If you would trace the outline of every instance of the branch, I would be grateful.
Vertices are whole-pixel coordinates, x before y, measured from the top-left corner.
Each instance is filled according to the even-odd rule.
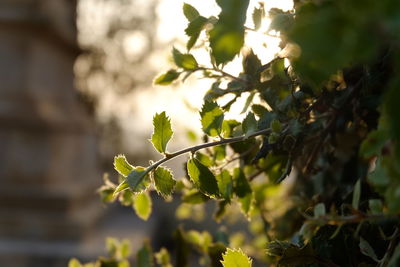
[[[217,141],[202,144],[190,147],[171,153],[166,153],[164,158],[161,159],[151,165],[145,170],[145,174],[142,176],[144,176],[154,169],[161,165],[162,164],[174,158],[187,153],[192,153],[192,154],[199,150],[210,147],[226,144],[234,143],[246,140],[246,139],[251,138],[262,135],[267,134],[271,132],[270,128],[262,130],[249,134],[251,135],[248,135],[236,137],[224,139]]]
[[[234,80],[241,82],[245,84],[247,83],[247,81],[241,78],[235,76],[226,72],[221,69],[215,68],[204,67],[200,67],[196,70],[202,70],[218,72],[224,76],[228,77]]]

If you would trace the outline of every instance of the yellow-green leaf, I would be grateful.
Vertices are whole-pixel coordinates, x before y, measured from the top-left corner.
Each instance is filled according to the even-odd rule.
[[[173,132],[171,126],[170,120],[166,114],[167,113],[163,112],[159,114],[157,113],[153,118],[153,122],[154,130],[153,134],[151,138],[151,142],[158,152],[163,153],[166,151],[167,144],[171,138],[173,134]]]
[[[153,176],[156,189],[161,195],[165,197],[172,194],[173,190],[175,186],[176,182],[173,178],[173,176],[170,170],[166,168],[162,167],[158,167],[154,172]]]
[[[121,175],[125,177],[126,177],[130,174],[129,173],[135,168],[130,164],[129,163],[124,155],[118,155],[114,157],[114,169]]]
[[[180,73],[175,70],[171,69],[166,72],[161,74],[155,78],[154,83],[154,84],[159,85],[169,85],[179,77]]]
[[[201,111],[200,113],[203,132],[209,135],[210,136],[218,136],[221,132],[222,125],[224,118],[224,113],[217,103],[213,102],[205,101]]]
[[[149,217],[152,211],[152,202],[151,198],[147,192],[144,192],[137,194],[134,199],[134,203],[133,206],[135,211],[139,218],[140,218],[146,221]]]
[[[75,258],[73,258],[69,261],[68,266],[69,267],[80,267],[82,266],[80,262]]]
[[[251,267],[252,265],[252,261],[240,248],[238,249],[233,249],[227,248],[226,252],[223,255],[223,259],[221,262],[224,267]]]
[[[164,248],[165,247],[161,248],[159,252],[155,253],[156,262],[162,267],[173,267],[170,261],[170,256],[168,251]]]
[[[198,68],[198,64],[196,60],[193,55],[189,54],[184,54],[175,48],[173,48],[173,57],[174,61],[177,66],[186,70],[193,70],[197,68]]]

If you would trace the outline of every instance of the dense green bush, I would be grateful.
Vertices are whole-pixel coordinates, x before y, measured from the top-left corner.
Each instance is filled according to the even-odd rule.
[[[244,27],[249,0],[215,0],[222,10],[218,17],[204,17],[192,6],[185,4],[182,10],[189,22],[185,31],[189,38],[185,53],[173,48],[173,58],[176,66],[155,79],[155,84],[166,85],[195,73],[215,81],[204,98],[204,104],[200,112],[204,143],[175,152],[167,152],[167,145],[173,134],[169,117],[163,112],[154,116],[154,132],[150,141],[163,158],[146,167],[132,166],[123,155],[115,156],[114,165],[120,176],[119,185],[107,180],[100,191],[104,201],[111,202],[117,200],[123,205],[132,205],[140,218],[147,219],[151,212],[151,199],[148,191],[155,190],[164,198],[179,197],[184,205],[202,205],[207,202],[215,202],[217,207],[214,218],[219,222],[226,217],[234,217],[237,206],[248,221],[251,238],[242,242],[235,241],[234,235],[229,233],[223,237],[204,232],[176,230],[175,258],[164,249],[154,255],[148,242],[137,254],[137,266],[153,266],[155,261],[162,266],[188,266],[192,250],[201,255],[200,263],[206,266],[251,266],[252,262],[286,266],[400,266],[400,145],[398,139],[400,135],[400,56],[400,2],[396,0],[297,0],[292,11],[273,9],[267,12],[272,20],[270,33],[279,33],[283,51],[268,63],[263,65],[260,60],[263,56],[243,47],[245,34],[258,29],[265,14],[262,4],[253,11],[254,29]],[[98,266],[128,266],[128,244],[109,239],[110,257],[97,261]],[[189,156],[186,167],[188,177],[175,180],[170,170],[162,164],[186,152]],[[244,93],[250,93],[243,109],[246,114],[243,122],[224,118],[230,107]],[[199,44],[198,37],[205,31],[207,40],[200,46],[210,52],[209,66],[200,65],[190,51]],[[243,51],[243,71],[237,77],[225,72],[223,67]],[[232,100],[222,105],[220,99],[230,94]],[[69,266],[80,266],[77,260],[72,260]],[[253,98],[258,97],[263,101],[255,105]]]

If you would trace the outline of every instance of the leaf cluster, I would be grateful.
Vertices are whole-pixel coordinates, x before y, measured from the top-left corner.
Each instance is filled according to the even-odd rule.
[[[131,205],[141,219],[147,219],[151,212],[151,199],[149,193],[153,189],[166,199],[179,195],[183,204],[194,205],[215,202],[217,207],[214,217],[219,223],[238,207],[249,223],[251,238],[246,242],[239,243],[254,260],[285,266],[398,266],[400,255],[399,235],[400,215],[400,113],[397,106],[400,101],[400,76],[399,31],[400,3],[394,0],[379,1],[359,0],[294,1],[294,9],[287,11],[272,9],[268,11],[271,22],[268,34],[280,32],[282,52],[267,63],[250,49],[243,47],[247,32],[260,30],[266,12],[261,4],[252,11],[254,29],[244,27],[249,1],[239,0],[216,0],[221,10],[218,17],[204,17],[192,5],[184,4],[183,11],[189,23],[185,31],[188,37],[185,53],[173,47],[172,54],[175,67],[155,78],[155,84],[166,85],[197,72],[202,79],[212,79],[213,83],[204,97],[204,104],[199,112],[204,138],[204,143],[173,152],[166,151],[173,134],[171,122],[165,112],[155,115],[153,120],[154,132],[150,141],[163,158],[146,167],[132,166],[122,154],[114,158],[114,167],[121,176],[117,185],[106,179],[100,192],[104,201],[118,200],[122,205]],[[250,266],[252,261],[239,249],[234,249],[233,241],[222,243],[215,242],[209,233],[178,230],[175,236],[178,254],[187,256],[189,247],[202,255],[202,264],[209,266]],[[187,176],[178,179],[162,164],[183,154],[190,154],[185,167]],[[202,48],[210,52],[210,65],[201,65],[190,52],[195,49],[203,32],[207,36]],[[226,119],[231,107],[245,93],[248,97],[243,106],[244,120]],[[242,58],[242,71],[237,77],[225,71],[225,65],[238,57]],[[186,266],[188,259],[184,256],[176,258],[176,266]],[[229,97],[230,101],[221,101]]]

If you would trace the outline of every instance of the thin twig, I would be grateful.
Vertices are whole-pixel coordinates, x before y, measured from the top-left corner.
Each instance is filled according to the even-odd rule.
[[[164,158],[161,159],[151,165],[145,170],[145,174],[142,176],[144,176],[148,173],[162,164],[174,158],[183,154],[190,153],[194,153],[199,150],[210,147],[226,144],[234,143],[246,140],[246,139],[255,137],[257,136],[266,134],[271,132],[271,128],[268,128],[263,130],[257,131],[248,135],[224,139],[217,141],[202,144],[190,147],[171,153],[166,153]]]
[[[196,70],[202,70],[218,72],[224,76],[228,77],[234,80],[239,81],[245,84],[247,83],[247,81],[241,78],[235,76],[222,70],[223,69],[215,68],[204,67],[200,67]]]

